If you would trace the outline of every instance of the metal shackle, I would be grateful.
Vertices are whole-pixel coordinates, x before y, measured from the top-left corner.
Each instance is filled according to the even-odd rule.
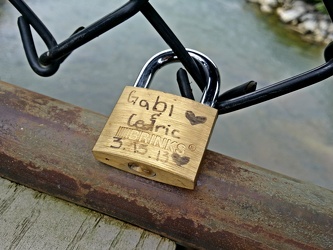
[[[186,49],[190,56],[194,59],[201,65],[204,70],[205,74],[205,78],[207,82],[205,87],[200,101],[201,103],[211,107],[214,107],[218,97],[220,89],[220,75],[217,67],[212,60],[205,55],[197,51],[190,49]],[[165,50],[151,57],[148,61],[143,67],[135,83],[134,82],[134,87],[148,88],[155,74],[159,69],[168,64],[176,62],[180,62],[176,54],[171,50]]]

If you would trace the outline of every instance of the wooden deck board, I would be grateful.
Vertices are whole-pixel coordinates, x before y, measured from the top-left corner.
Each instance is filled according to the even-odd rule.
[[[149,232],[99,213],[78,206],[33,190],[6,180],[0,177],[0,229],[1,249],[15,249],[19,250],[32,249],[36,250],[55,249],[154,249],[168,250],[175,249],[175,243],[158,235]]]

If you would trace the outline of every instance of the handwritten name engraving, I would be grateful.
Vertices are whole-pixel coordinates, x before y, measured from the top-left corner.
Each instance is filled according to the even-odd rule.
[[[173,113],[174,108],[174,104],[168,105],[168,103],[159,99],[161,99],[160,95],[159,97],[158,95],[153,102],[151,102],[145,99],[141,99],[140,97],[135,95],[136,91],[134,90],[130,92],[127,99],[128,103],[132,103],[133,105],[137,105],[140,107],[145,109],[146,110],[151,110],[155,112],[162,113],[167,113],[167,115],[171,117]]]
[[[155,114],[151,115],[151,118],[150,118],[148,123],[143,120],[135,120],[137,114],[132,114],[129,118],[126,124],[130,127],[134,127],[139,130],[142,130],[156,132],[164,133],[165,136],[170,136],[177,139],[180,139],[180,134],[179,136],[180,131],[176,129],[170,129],[171,125],[155,125],[157,117],[161,114]]]

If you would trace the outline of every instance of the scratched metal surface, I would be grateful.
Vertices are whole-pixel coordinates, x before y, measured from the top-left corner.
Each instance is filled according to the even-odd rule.
[[[206,152],[198,179],[198,185],[194,191],[177,188],[147,180],[98,163],[93,157],[91,151],[107,118],[96,113],[1,82],[0,89],[0,176],[4,177],[32,188],[115,217],[170,238],[183,245],[199,248],[212,249],[220,248],[227,249],[333,249],[333,192],[329,190],[296,180],[210,151]]]

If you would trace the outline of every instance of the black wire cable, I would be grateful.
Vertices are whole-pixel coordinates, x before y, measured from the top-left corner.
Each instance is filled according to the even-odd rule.
[[[219,114],[223,114],[228,113],[261,103],[286,94],[306,87],[312,85],[328,78],[333,75],[333,58],[326,63],[316,68],[306,72],[282,81],[268,86],[248,94],[235,98],[218,102],[215,106],[219,111]]]
[[[18,24],[24,49],[29,63],[33,70],[40,76],[51,76],[57,71],[60,65],[69,54],[76,49],[81,46],[128,19],[138,12],[143,4],[147,3],[150,0],[131,0],[115,11],[97,21],[88,27],[86,28],[81,27],[75,31],[73,35],[58,45],[56,40],[42,22],[24,1],[20,0],[9,0],[12,4],[23,16],[18,19]],[[38,58],[30,28],[30,24],[33,27],[45,43],[49,51],[46,52]]]
[[[203,76],[204,75],[200,68],[186,50],[185,48],[176,36],[149,2],[141,7],[141,12],[150,23],[178,57],[181,62],[197,84],[202,91],[205,87],[205,82]]]
[[[193,93],[188,76],[186,70],[185,70],[182,68],[180,68],[177,72],[177,80],[180,91],[181,96],[192,100],[195,100]]]
[[[329,14],[332,21],[333,21],[333,1],[331,0],[323,0],[325,6]]]
[[[125,4],[113,12],[100,19],[83,30],[72,36],[56,46],[47,52],[41,55],[40,59],[42,63],[47,64],[51,63],[52,61],[56,60],[80,47],[84,44],[90,41],[109,30],[120,24],[135,15],[148,0],[136,0],[134,1],[130,1]]]
[[[33,41],[33,38],[29,24],[25,17],[22,16],[18,18],[18,24],[24,50],[26,54],[27,59],[30,66],[36,74],[40,75],[45,77],[50,76],[57,72],[61,64],[57,62],[53,62],[53,63],[46,66],[40,64],[35,45]]]
[[[50,32],[38,17],[31,9],[26,3],[21,0],[9,0],[10,3],[19,11],[29,24],[33,25],[32,26],[36,31],[48,47],[52,47],[56,45],[57,43],[55,39]]]
[[[18,23],[24,48],[30,65],[37,74],[44,76],[49,76],[55,73],[58,69],[60,64],[72,51],[128,19],[140,11],[146,18],[174,52],[201,89],[205,89],[204,73],[201,68],[189,54],[177,37],[147,0],[130,0],[120,8],[99,20],[86,28],[82,27],[75,31],[73,35],[58,45],[56,40],[35,13],[21,0],[9,0],[22,15],[18,20]],[[256,87],[255,82],[249,82],[232,89],[220,95],[215,106],[219,111],[219,114],[228,113],[251,106],[306,87],[321,81],[333,75],[333,42],[326,47],[324,54],[326,63],[317,68],[255,91]],[[49,50],[39,58],[38,57],[30,29],[30,25],[35,29],[45,43]],[[191,97],[190,95],[191,89],[187,78],[185,70],[178,75],[178,81],[183,92],[182,95]],[[333,1],[329,0],[323,0],[324,3],[332,20],[333,20]]]
[[[46,45],[49,50],[58,44],[55,39],[50,32],[42,22],[37,16],[30,8],[30,7],[20,0],[9,0],[13,5],[22,15],[22,16],[18,18],[18,25],[23,45],[29,64],[34,72],[42,76],[49,76],[54,74],[59,68],[61,61],[55,61],[51,64],[47,65],[42,65],[39,60],[34,43],[30,27],[30,25],[35,29]]]
[[[29,64],[36,73],[42,76],[51,76],[57,71],[61,63],[71,52],[100,35],[128,19],[134,15],[140,10],[165,41],[173,50],[193,78],[202,90],[205,86],[201,70],[193,59],[189,55],[184,47],[179,40],[168,26],[147,0],[131,0],[115,11],[97,21],[91,25],[85,28],[80,28],[70,37],[58,45],[50,32],[36,15],[23,0],[9,0],[18,11],[22,14],[23,18],[19,19],[18,23],[23,44]],[[29,25],[30,23],[32,26],[41,37],[47,46],[49,50],[38,57]]]

